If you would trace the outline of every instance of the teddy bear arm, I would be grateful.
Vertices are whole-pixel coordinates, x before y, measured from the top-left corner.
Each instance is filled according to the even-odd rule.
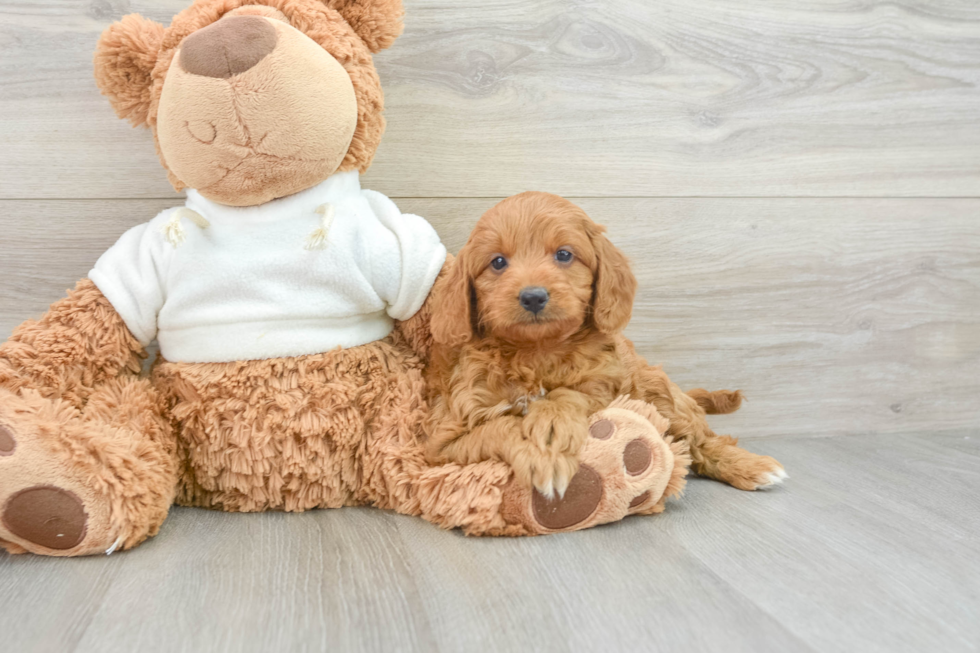
[[[411,318],[401,321],[396,319],[395,327],[415,353],[424,361],[428,361],[432,348],[433,342],[431,330],[431,323],[433,295],[431,291],[420,309]],[[455,257],[451,254],[447,254],[446,259],[436,281],[446,275],[452,266]]]
[[[22,389],[34,389],[46,396],[57,396],[78,403],[83,402],[92,389],[111,379],[124,375],[137,375],[146,356],[144,348],[131,333],[118,313],[92,281],[83,278],[64,298],[54,303],[39,320],[29,320],[17,327],[8,341],[0,346],[0,386],[16,392]]]

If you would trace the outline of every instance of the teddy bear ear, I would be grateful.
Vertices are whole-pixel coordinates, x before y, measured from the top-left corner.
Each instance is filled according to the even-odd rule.
[[[372,53],[376,53],[391,46],[403,29],[403,9],[402,0],[325,0],[325,4],[340,13],[358,35],[366,44]]]
[[[103,32],[98,42],[94,58],[95,80],[102,94],[108,97],[119,118],[127,119],[135,126],[145,125],[151,101],[152,71],[155,65],[164,33],[164,27],[137,14],[131,14],[112,24]]]

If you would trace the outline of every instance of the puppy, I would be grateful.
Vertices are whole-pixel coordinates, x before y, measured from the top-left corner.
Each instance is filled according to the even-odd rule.
[[[650,367],[621,333],[630,320],[636,284],[627,259],[604,235],[604,228],[594,223],[580,208],[559,196],[538,192],[527,192],[505,199],[482,216],[451,269],[433,288],[431,329],[434,342],[427,374],[430,401],[425,457],[433,464],[501,459],[513,468],[518,480],[532,485],[546,496],[562,495],[578,466],[578,453],[588,436],[588,417],[624,394],[653,404],[670,422],[669,436],[688,442],[695,471],[748,491],[780,482],[786,475],[778,461],[737,448],[735,438],[713,434],[706,421],[706,414],[732,412],[740,406],[740,392],[694,390],[684,394],[659,367]]]

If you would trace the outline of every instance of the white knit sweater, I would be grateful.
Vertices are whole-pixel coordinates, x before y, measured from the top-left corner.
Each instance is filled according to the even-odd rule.
[[[444,263],[446,251],[433,228],[419,216],[404,214],[383,194],[361,189],[357,172],[338,173],[311,189],[255,207],[232,207],[213,203],[191,189],[185,206],[166,210],[150,222],[130,229],[98,261],[89,276],[116,309],[135,337],[145,345],[157,337],[163,357],[172,362],[223,362],[299,356],[362,345],[385,337],[393,328],[393,319],[405,320],[419,310]]]

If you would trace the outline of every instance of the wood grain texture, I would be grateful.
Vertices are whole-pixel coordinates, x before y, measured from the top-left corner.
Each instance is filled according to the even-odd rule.
[[[883,3],[864,0],[773,2],[762,0],[658,1],[506,0],[465,4],[452,0],[407,0],[406,34],[376,60],[386,90],[389,130],[368,177],[370,187],[392,196],[492,197],[538,188],[572,196],[974,196],[980,181],[980,87],[980,7],[976,3],[917,0]],[[0,198],[173,197],[147,134],[116,119],[92,81],[91,56],[100,31],[127,12],[138,12],[166,24],[187,0],[8,0],[0,6]]]
[[[574,197],[632,258],[641,286],[629,334],[642,352],[683,386],[742,387],[750,399],[736,415],[714,418],[715,429],[751,439],[748,448],[781,459],[792,478],[773,492],[749,494],[701,479],[661,517],[632,519],[577,534],[528,539],[466,539],[414,519],[370,509],[236,515],[175,508],[159,536],[132,552],[97,558],[62,560],[0,554],[0,651],[489,651],[648,650],[961,652],[980,650],[980,499],[980,220],[980,5],[962,1],[576,0],[407,0],[406,34],[376,60],[387,94],[388,132],[364,183],[433,222],[451,251],[460,247],[478,216],[503,196],[534,188]],[[0,10],[0,339],[62,295],[126,229],[181,201],[168,185],[148,134],[117,119],[92,82],[91,55],[99,32],[132,11],[166,24],[189,0],[4,0]]]
[[[977,558],[980,512],[975,489],[980,473],[980,432],[961,434],[773,440],[753,443],[754,450],[781,458],[792,475],[786,485],[767,493],[745,493],[699,478],[662,516],[640,517],[579,533],[526,539],[475,539],[440,530],[420,520],[366,508],[291,514],[229,514],[175,508],[159,536],[133,551],[106,557],[66,560],[0,555],[0,625],[6,650],[23,652],[178,651],[600,651],[867,652],[975,651],[980,638]]]
[[[742,388],[750,399],[736,415],[713,418],[717,429],[745,438],[950,430],[980,424],[980,248],[980,200],[786,199],[599,199],[578,200],[632,259],[640,287],[629,335],[649,361],[661,364],[682,387]],[[6,227],[0,250],[0,337],[6,338],[18,322],[39,314],[90,269],[96,258],[130,226],[146,220],[171,203],[165,200],[1,201]],[[461,246],[479,215],[495,203],[495,199],[400,199],[401,209],[428,217],[453,252]]]

